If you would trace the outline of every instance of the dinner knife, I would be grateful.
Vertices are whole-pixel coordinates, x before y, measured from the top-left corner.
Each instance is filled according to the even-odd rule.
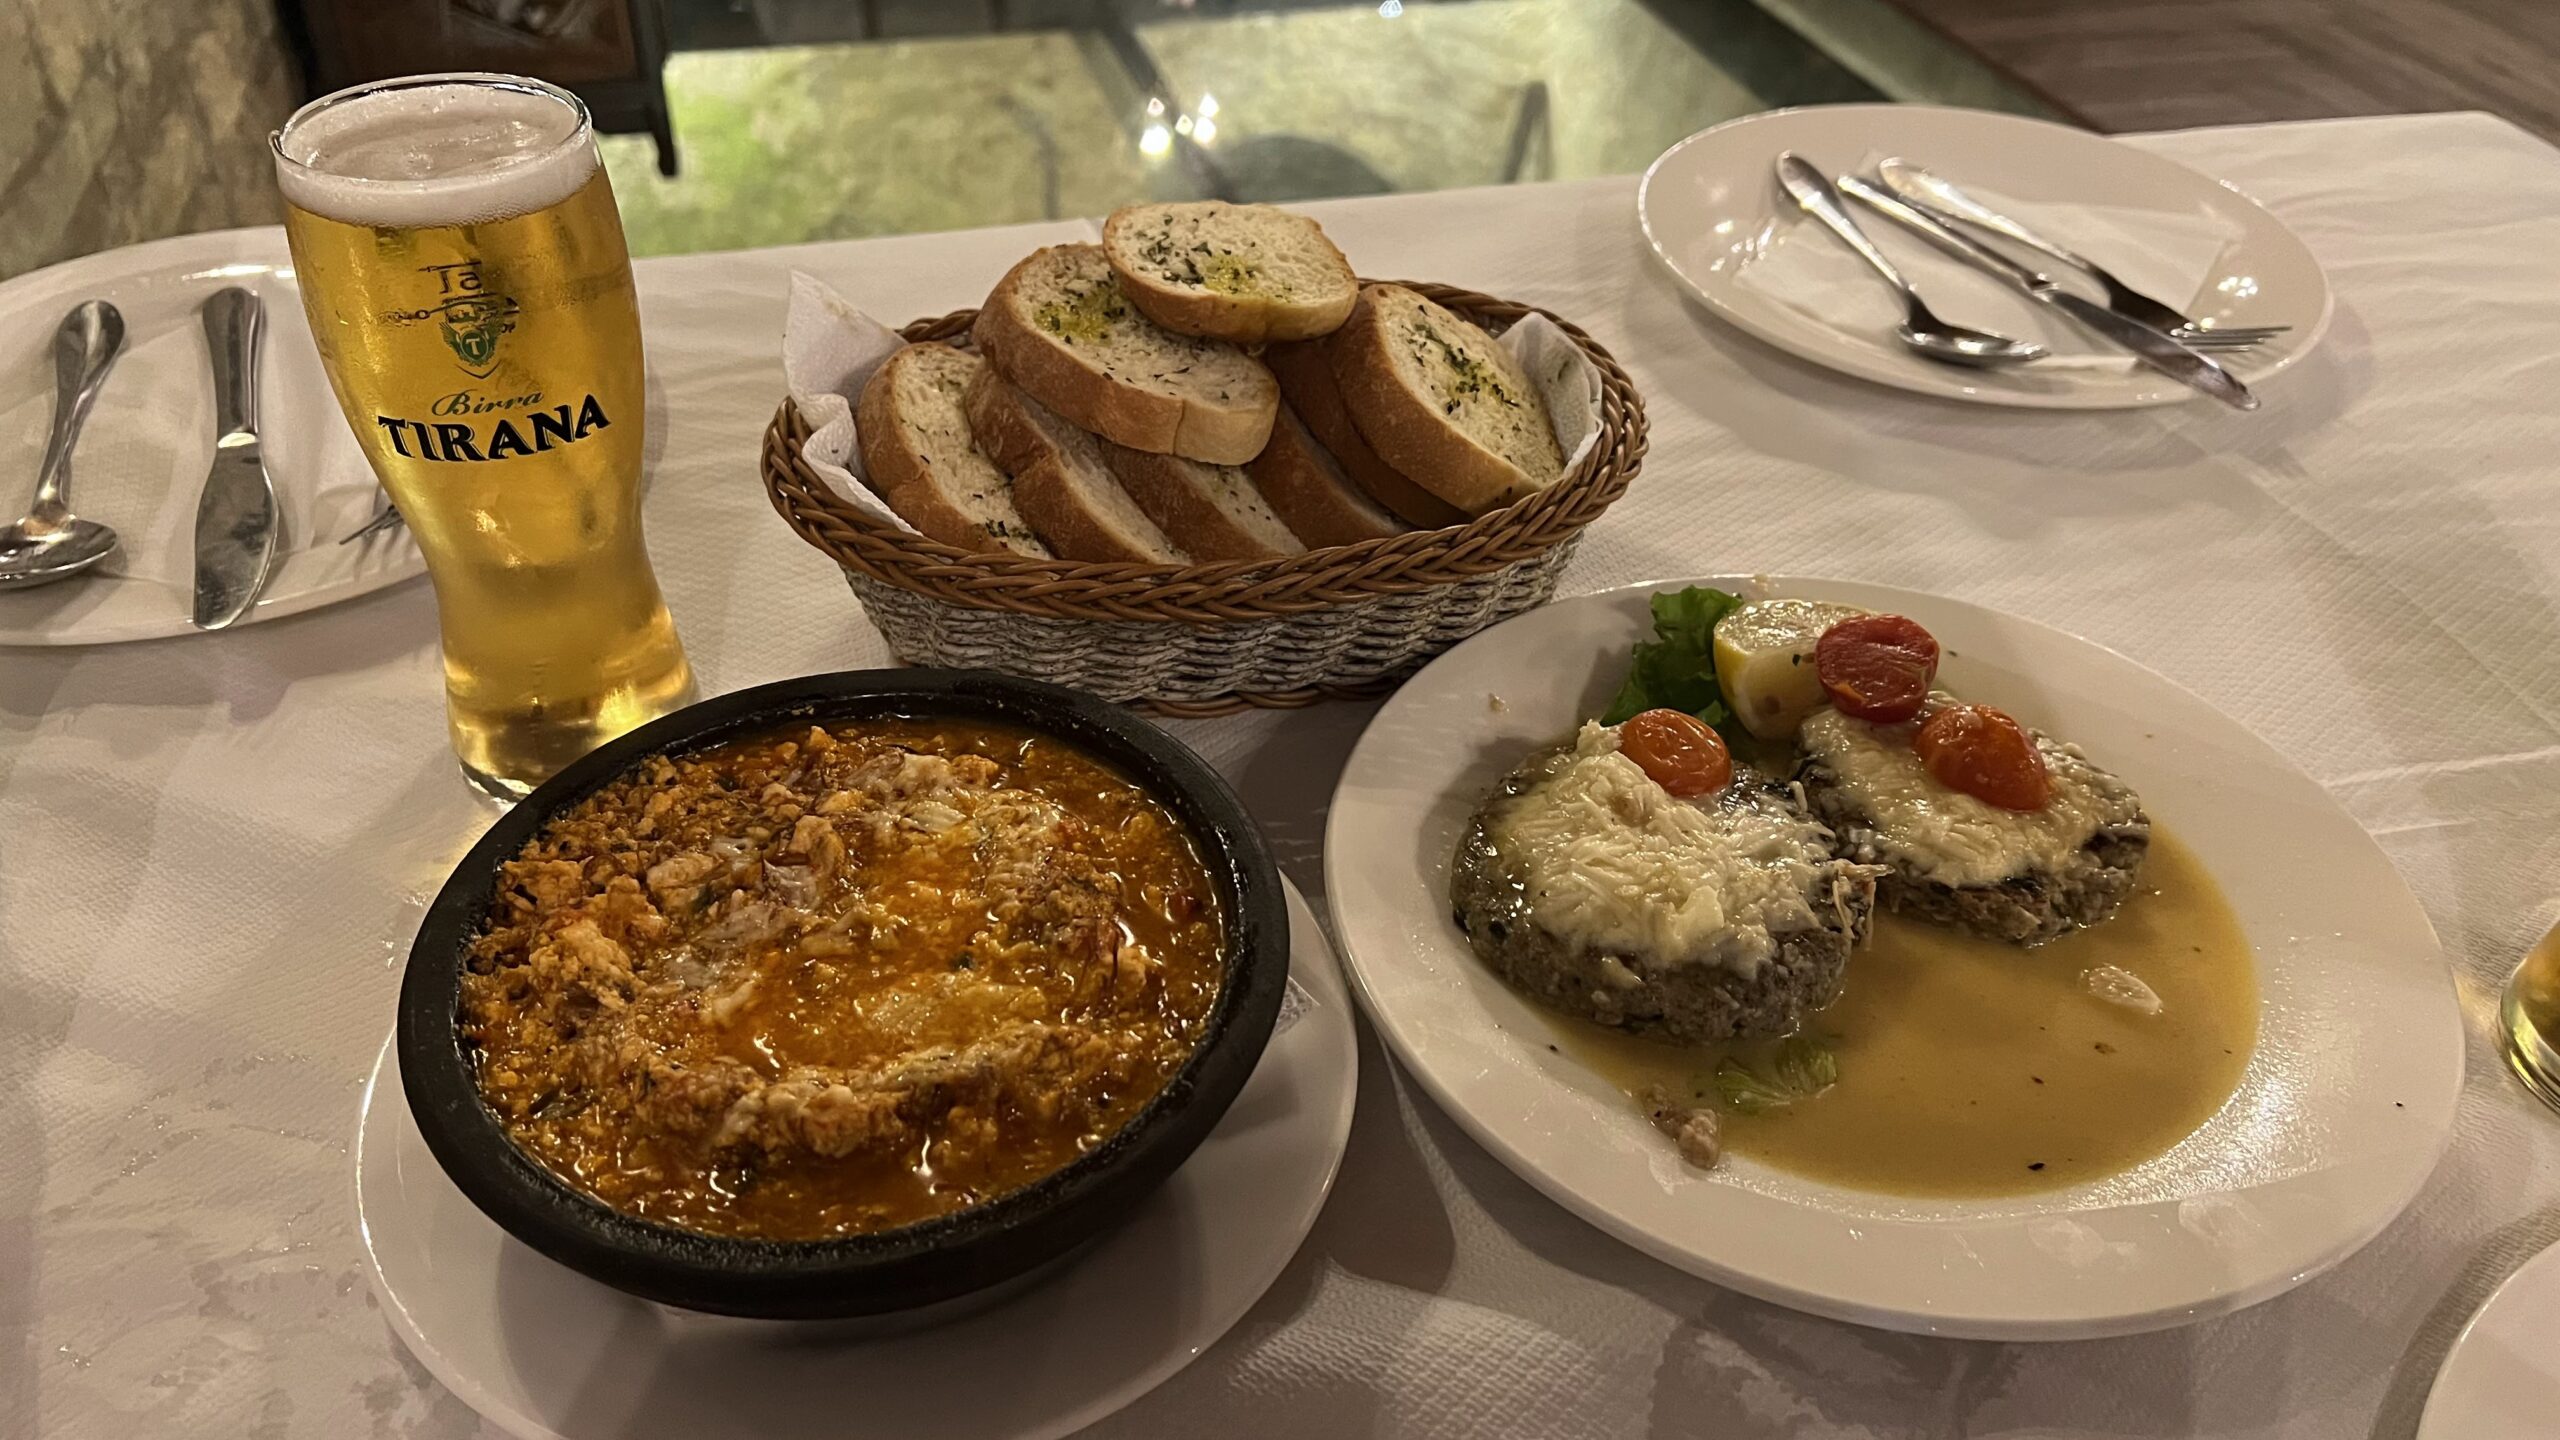
[[[1974,267],[2019,286],[2027,295],[2060,311],[2154,370],[2242,411],[2258,409],[2258,398],[2215,361],[2158,331],[2062,288],[2054,280],[1967,236],[1940,216],[1851,175],[1838,180],[1840,190]]]
[[[263,303],[248,289],[229,286],[210,297],[200,310],[212,361],[216,451],[198,502],[195,523],[194,626],[209,631],[227,628],[249,610],[272,572],[277,546],[278,515],[274,491],[263,461],[258,428],[258,367],[263,325]]]

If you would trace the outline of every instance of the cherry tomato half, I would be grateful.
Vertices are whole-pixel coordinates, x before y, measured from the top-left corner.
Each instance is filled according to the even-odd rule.
[[[1940,650],[1935,638],[1917,622],[1898,614],[1856,616],[1830,626],[1818,639],[1815,650],[1816,676],[1832,703],[1843,713],[1876,723],[1902,723],[1917,714],[1926,699],[1935,676]]]
[[[1688,798],[1713,794],[1731,783],[1734,769],[1728,747],[1716,731],[1693,715],[1670,709],[1654,709],[1637,714],[1620,726],[1620,751],[1673,797]]]
[[[1915,733],[1912,744],[1925,769],[1941,783],[1997,807],[2025,813],[2043,809],[2050,801],[2052,785],[2047,765],[2024,727],[2002,711],[1985,705],[1955,704],[1938,709]]]

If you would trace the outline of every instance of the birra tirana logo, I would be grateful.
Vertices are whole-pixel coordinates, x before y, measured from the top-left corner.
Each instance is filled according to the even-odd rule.
[[[494,402],[479,401],[467,390],[440,399],[433,408],[437,416],[481,414],[481,405],[519,410],[516,415],[481,424],[458,421],[427,422],[378,414],[374,419],[398,455],[441,462],[486,462],[544,453],[580,441],[612,424],[597,398],[590,393],[577,403],[536,409],[542,397],[539,391]]]
[[[435,315],[442,337],[461,368],[476,379],[486,380],[494,372],[500,339],[514,329],[518,306],[513,297],[491,290],[478,259],[423,267],[421,272],[434,278],[439,292],[429,311]]]
[[[493,394],[468,385],[438,398],[429,408],[432,420],[377,414],[374,421],[398,456],[440,462],[487,462],[545,453],[579,441],[612,423],[593,393],[574,403],[549,404],[539,388],[512,394]],[[493,290],[478,260],[420,267],[437,288],[434,301],[404,316],[413,321],[432,320],[463,373],[484,383],[498,372],[500,340],[515,329],[518,304],[512,297]]]

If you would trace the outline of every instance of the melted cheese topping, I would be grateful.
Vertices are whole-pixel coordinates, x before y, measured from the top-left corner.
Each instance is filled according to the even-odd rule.
[[[1619,751],[1617,731],[1588,722],[1548,775],[1501,805],[1489,819],[1489,835],[1522,884],[1531,915],[1556,938],[1643,964],[1720,963],[1750,978],[1775,951],[1775,935],[1815,928],[1814,897],[1829,901],[1825,867],[1832,861],[1827,827],[1745,784],[1693,801],[1674,798]]]
[[[1841,791],[1868,817],[1884,855],[1921,879],[1956,887],[1992,885],[2033,871],[2058,869],[2105,826],[2130,822],[2140,811],[2132,791],[2089,762],[2077,748],[2034,733],[2052,780],[2052,799],[2041,812],[2017,812],[1997,807],[1943,785],[1931,777],[1910,744],[1918,722],[1880,726],[1825,708],[1806,720],[1798,737],[1805,754],[1829,770]],[[1942,692],[1932,696],[1930,709],[1953,701]]]

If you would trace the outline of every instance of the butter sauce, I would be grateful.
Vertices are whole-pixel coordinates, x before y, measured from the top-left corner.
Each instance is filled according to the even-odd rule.
[[[1752,1115],[1718,1102],[1726,1154],[1844,1187],[1916,1197],[1984,1197],[2062,1188],[2121,1172],[2170,1149],[2213,1115],[2235,1090],[2256,1041],[2259,1001],[2252,951],[2235,914],[2191,849],[2156,828],[2139,891],[2111,921],[2029,951],[1880,913],[1873,939],[1850,960],[1843,992],[1802,1027],[1837,1056],[1838,1082],[1816,1097]],[[1776,1040],[1684,1048],[1639,1039],[1579,1021],[1550,1017],[1564,1047],[1634,1097],[1659,1084],[1678,1096],[1715,1097],[1714,1072],[1725,1059],[1764,1065]],[[2098,998],[2083,979],[2086,972],[2111,964],[2141,979],[2163,1002],[2155,1015]]]

